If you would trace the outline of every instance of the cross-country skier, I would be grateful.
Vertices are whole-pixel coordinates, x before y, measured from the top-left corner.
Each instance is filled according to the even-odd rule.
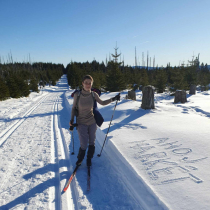
[[[99,95],[95,92],[93,92],[94,96],[92,95],[91,88],[93,84],[93,79],[90,75],[86,75],[83,79],[82,82],[83,90],[79,91],[74,94],[74,99],[71,114],[70,126],[72,126],[74,122],[74,116],[77,115],[77,122],[78,126],[77,129],[80,142],[80,146],[78,156],[77,155],[78,161],[77,159],[76,165],[81,165],[85,155],[87,147],[88,147],[87,158],[87,166],[91,166],[91,160],[93,157],[95,150],[95,146],[96,132],[97,126],[96,121],[93,114],[94,98],[99,104],[103,105],[107,105],[113,101],[120,100],[120,96],[119,94],[114,97],[104,101],[100,99]],[[77,100],[78,96],[79,93],[79,100]]]

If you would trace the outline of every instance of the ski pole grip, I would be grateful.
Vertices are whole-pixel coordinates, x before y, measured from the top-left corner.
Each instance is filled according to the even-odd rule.
[[[78,125],[79,124],[75,123],[74,122],[73,127],[77,127]]]
[[[73,131],[74,127],[77,127],[78,125],[79,124],[75,123],[73,125],[72,123],[72,127],[71,125],[69,129],[71,131]]]

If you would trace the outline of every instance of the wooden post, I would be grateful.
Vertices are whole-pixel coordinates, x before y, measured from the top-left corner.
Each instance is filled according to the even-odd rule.
[[[179,102],[183,103],[187,102],[186,93],[186,91],[184,90],[176,90],[175,94],[174,103],[178,103]]]
[[[145,86],[143,89],[142,103],[141,106],[142,109],[153,109],[155,108],[154,101],[154,87],[149,85],[150,86]]]
[[[131,99],[136,101],[136,92],[132,90],[133,91],[128,91],[128,99]]]
[[[133,91],[138,90],[139,90],[139,87],[136,83],[133,87]]]
[[[190,92],[188,93],[192,95],[196,94],[196,85],[192,85],[191,83],[190,88]]]
[[[206,86],[201,86],[201,92],[206,91]]]

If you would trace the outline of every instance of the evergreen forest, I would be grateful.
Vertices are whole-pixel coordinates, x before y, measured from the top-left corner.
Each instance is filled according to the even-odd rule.
[[[201,64],[195,59],[186,66],[171,67],[169,63],[166,67],[147,68],[149,67],[140,67],[124,66],[123,62],[118,62],[116,58],[117,53],[114,60],[105,63],[103,62],[100,63],[95,60],[91,62],[72,62],[67,65],[66,68],[62,64],[44,63],[41,62],[37,63],[14,63],[0,64],[0,100],[4,100],[8,98],[17,98],[30,95],[28,94],[33,91],[39,92],[39,87],[43,87],[46,85],[56,85],[57,82],[63,74],[67,74],[68,82],[69,86],[73,89],[82,89],[82,78],[88,74],[92,76],[94,80],[93,87],[101,90],[102,91],[109,91],[114,92],[121,91],[125,89],[134,89],[141,88],[147,85],[151,85],[154,86],[157,92],[161,93],[167,90],[174,92],[177,90],[189,90],[190,85],[202,86],[202,90],[208,90],[210,82],[210,71],[207,65]]]
[[[205,90],[209,89],[208,85],[210,84],[210,72],[207,65],[201,64],[199,67],[196,61],[187,66],[172,67],[168,64],[166,68],[160,67],[152,68],[148,69],[147,67],[142,68],[138,67],[125,66],[115,61],[111,61],[106,64],[93,60],[91,63],[87,62],[83,63],[73,62],[67,65],[66,70],[67,72],[68,82],[72,89],[78,89],[82,88],[81,83],[82,79],[84,75],[88,74],[92,76],[94,80],[93,87],[99,89],[103,91],[109,91],[113,92],[117,91],[121,91],[125,89],[134,89],[140,87],[140,88],[147,85],[151,85],[154,86],[158,93],[162,93],[167,89],[173,92],[176,90],[189,90],[190,85],[202,86],[204,91]]]
[[[32,91],[37,92],[39,91],[38,86],[42,86],[43,87],[46,85],[56,85],[56,83],[65,72],[65,68],[64,68],[63,64],[41,63],[42,62],[38,63],[13,63],[1,64],[0,62],[0,100],[4,100],[11,97],[16,98],[23,97],[23,96],[27,97]]]

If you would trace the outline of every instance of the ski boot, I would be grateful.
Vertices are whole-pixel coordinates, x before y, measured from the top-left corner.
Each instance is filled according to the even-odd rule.
[[[80,166],[84,158],[86,150],[82,150],[80,146],[79,151],[77,158],[78,158],[78,159],[76,163],[77,166]]]
[[[88,149],[87,158],[87,166],[91,166],[92,165],[91,160],[93,157],[95,150],[95,146],[93,145],[89,145]]]

